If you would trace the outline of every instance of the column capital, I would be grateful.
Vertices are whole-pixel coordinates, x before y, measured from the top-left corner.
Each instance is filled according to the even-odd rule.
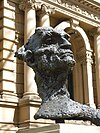
[[[20,0],[19,8],[22,10],[24,10],[28,8],[31,9],[36,9],[36,10],[40,9],[42,4],[40,0]]]
[[[51,6],[43,4],[42,3],[41,8],[42,13],[50,15],[48,14],[54,14],[55,12],[55,8]]]
[[[92,49],[90,52],[90,50],[86,50],[86,62],[90,64],[90,65],[93,64],[92,55],[92,51],[93,53]]]

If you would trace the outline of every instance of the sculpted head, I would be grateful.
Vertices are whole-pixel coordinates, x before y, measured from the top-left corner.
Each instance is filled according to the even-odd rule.
[[[36,28],[35,32],[29,39],[27,43],[20,48],[18,50],[15,54],[15,56],[22,60],[26,62],[28,66],[29,66],[36,71],[41,71],[47,73],[52,73],[53,71],[57,71],[61,70],[68,69],[69,66],[71,68],[74,64],[75,62],[73,58],[73,54],[71,50],[71,44],[68,40],[69,37],[67,33],[63,31],[64,32],[58,32],[51,27],[43,28],[44,27],[39,27],[37,28]]]
[[[34,34],[30,37],[27,43],[20,48],[18,50],[15,54],[15,56],[21,60],[25,61],[29,67],[30,66],[35,72],[35,80],[37,84],[38,92],[42,100],[42,103],[39,109],[33,118],[37,119],[41,118],[48,119],[56,120],[57,123],[66,120],[64,119],[73,120],[89,120],[95,124],[100,126],[100,110],[96,110],[93,108],[89,107],[85,105],[82,105],[70,99],[70,96],[68,90],[68,73],[71,69],[75,63],[75,62],[71,48],[71,44],[68,40],[69,37],[67,33],[63,31],[57,31],[54,29],[50,27],[46,28],[41,27],[37,28]]]

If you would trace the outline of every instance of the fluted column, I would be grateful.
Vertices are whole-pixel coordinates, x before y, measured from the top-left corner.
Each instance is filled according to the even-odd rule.
[[[93,30],[94,38],[94,42],[95,52],[95,56],[96,70],[96,76],[97,90],[97,104],[99,105],[97,105],[100,110],[100,27],[96,28],[98,29]]]

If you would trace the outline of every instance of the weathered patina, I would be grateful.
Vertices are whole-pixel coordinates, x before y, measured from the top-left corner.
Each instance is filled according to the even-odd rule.
[[[35,32],[30,38],[27,43],[20,48],[18,50],[15,54],[15,55],[18,59],[22,60],[27,63],[27,65],[31,67],[34,70],[35,74],[35,80],[37,84],[39,96],[41,97],[42,101],[41,105],[38,111],[33,118],[37,119],[41,118],[48,119],[56,120],[56,122],[64,122],[64,120],[72,120],[70,119],[77,120],[88,120],[97,125],[100,125],[100,110],[97,110],[86,105],[83,105],[70,99],[70,95],[68,91],[68,75],[70,71],[72,71],[73,65],[74,67],[75,62],[71,48],[71,44],[69,41],[69,35],[64,31],[59,30],[59,31],[56,30],[51,27],[40,27],[36,28]]]

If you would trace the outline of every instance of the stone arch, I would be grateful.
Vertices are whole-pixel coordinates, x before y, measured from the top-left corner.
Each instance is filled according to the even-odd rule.
[[[79,33],[83,39],[85,46],[86,50],[90,50],[91,52],[91,48],[90,45],[89,40],[84,30],[79,26],[78,25],[74,27],[74,25],[73,27],[70,21],[64,21],[62,22],[55,27],[56,31],[57,30],[61,29],[64,30],[67,28],[71,28],[79,32]]]
[[[82,102],[83,103],[88,104],[93,107],[95,107],[94,100],[93,91],[92,74],[92,60],[91,55],[92,57],[92,52],[88,37],[87,36],[84,30],[85,29],[83,29],[79,26],[79,22],[75,20],[71,20],[69,21],[64,21],[59,24],[54,28],[57,30],[65,30],[69,28],[69,29],[73,31],[77,31],[78,33],[81,37],[83,41],[84,46],[84,50],[83,48],[78,54],[80,58],[81,54],[83,54],[83,58],[85,58],[81,60],[81,59],[77,61],[74,71],[74,80],[79,80],[81,79],[80,83],[76,82],[78,81],[74,81],[76,86],[76,91],[75,89],[76,93],[75,91],[76,94],[76,97],[80,97],[77,95],[79,95],[80,91],[81,91],[81,95],[84,95],[84,98],[80,101],[80,98],[78,99],[76,98],[75,100],[79,101],[77,102]]]

